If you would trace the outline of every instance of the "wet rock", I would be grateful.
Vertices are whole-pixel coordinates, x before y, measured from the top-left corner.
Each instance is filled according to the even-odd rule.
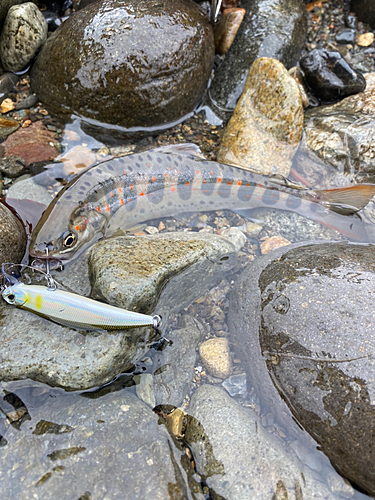
[[[240,5],[246,10],[244,19],[238,31],[235,39],[223,62],[217,70],[209,91],[210,99],[208,104],[216,115],[224,120],[228,120],[243,90],[250,66],[257,58],[266,57],[278,59],[288,68],[295,65],[299,58],[305,38],[306,22],[303,2],[295,0],[243,0]]]
[[[154,375],[154,387],[156,400],[156,404],[170,404],[177,407],[180,406],[185,396],[190,393],[192,381],[194,374],[194,368],[197,356],[196,350],[198,346],[199,337],[201,337],[203,328],[199,321],[186,315],[182,317],[180,327],[168,334],[168,339],[174,343],[166,349],[157,353],[154,357],[153,371]]]
[[[15,109],[15,104],[13,100],[9,98],[5,98],[0,105],[0,113],[5,114]]]
[[[229,227],[231,228],[226,228],[221,230],[219,235],[231,242],[234,246],[236,250],[237,251],[238,251],[246,244],[247,240],[247,239],[244,233],[239,228],[235,227]]]
[[[19,77],[16,75],[12,73],[6,72],[7,73],[3,73],[0,77],[0,100],[7,97],[9,93],[13,90],[14,90],[16,84],[17,84]]]
[[[235,285],[230,304],[229,323],[234,342],[241,347],[239,354],[245,364],[247,373],[262,402],[292,433],[298,433],[277,393],[289,404],[294,417],[316,440],[335,468],[361,490],[373,496],[375,480],[373,434],[374,410],[371,395],[374,389],[375,363],[371,345],[374,334],[373,311],[373,294],[375,279],[375,246],[344,243],[324,243],[320,244],[300,244],[276,251],[274,256],[259,259],[252,267],[247,269]],[[269,384],[270,379],[275,382],[273,389]]]
[[[2,64],[5,70],[15,72],[23,70],[31,61],[37,52],[47,39],[48,25],[39,9],[34,3],[29,2],[19,5],[15,5],[9,9],[1,34],[0,41],[0,51]]]
[[[154,311],[161,292],[167,282],[171,291],[175,286],[175,296],[172,292],[170,303],[168,307],[169,311],[183,309],[206,291],[216,272],[231,268],[235,261],[234,247],[231,243],[218,236],[204,234],[170,233],[136,237],[123,236],[105,240],[94,245],[90,253],[89,264],[93,295],[110,303],[114,303],[123,308],[149,314]],[[184,289],[184,295],[176,305],[176,295],[180,289]],[[181,275],[182,271],[187,268],[187,272]],[[163,310],[157,312],[163,316]]]
[[[303,107],[305,108],[309,106],[309,98],[307,93],[307,89],[305,85],[304,79],[301,71],[299,67],[294,67],[289,70],[290,77],[291,75],[294,80],[295,80],[298,86],[301,96]]]
[[[0,4],[0,33],[1,31],[8,12],[11,7],[19,4],[24,3],[28,0],[2,0]]]
[[[351,0],[351,10],[355,12],[359,20],[365,23],[369,23],[374,30],[375,28],[375,6],[373,2],[366,0]]]
[[[286,498],[297,500],[302,498],[328,500],[335,498],[324,484],[313,478],[309,469],[299,464],[293,452],[281,440],[265,431],[254,412],[241,406],[222,390],[214,386],[206,384],[200,387],[193,395],[188,413],[194,418],[189,421],[190,428],[186,428],[185,437],[192,450],[197,471],[205,477],[208,486],[216,494],[229,500],[263,500],[267,498],[281,499]],[[280,490],[286,491],[286,496],[280,496]],[[204,432],[205,439],[201,440]]]
[[[67,118],[73,113],[104,122],[123,126],[127,128],[156,126],[175,121],[192,111],[201,98],[212,70],[214,55],[213,31],[206,14],[196,3],[186,0],[177,0],[172,3],[167,0],[101,0],[75,13],[50,37],[40,53],[32,72],[32,87],[51,113]]]
[[[225,380],[222,385],[231,396],[235,396],[238,395],[244,397],[247,392],[247,384],[246,373],[232,375]]]
[[[10,178],[14,178],[19,176],[25,167],[25,163],[22,157],[15,156],[9,156],[11,157],[6,157],[0,160],[0,172],[6,176]]]
[[[225,163],[241,165],[258,173],[267,175],[274,174],[280,174],[287,177],[291,166],[292,159],[295,153],[302,135],[303,119],[303,107],[300,93],[296,82],[288,73],[285,68],[279,61],[269,58],[260,58],[254,62],[249,71],[244,90],[231,119],[225,130],[218,154],[218,161]]]
[[[338,172],[349,174],[354,179],[358,182],[375,182],[375,149],[374,145],[375,141],[374,123],[375,117],[375,101],[374,97],[375,85],[375,73],[366,74],[366,90],[357,95],[351,96],[334,105],[308,110],[305,115],[305,132],[302,147],[309,155],[323,162],[336,168]]]
[[[212,338],[200,344],[199,353],[201,358],[207,370],[212,376],[220,378],[226,378],[232,373],[232,364],[231,360],[228,340],[225,338]]]
[[[57,142],[55,133],[49,131],[45,125],[40,121],[32,123],[28,128],[21,128],[14,133],[4,141],[3,146],[5,149],[5,156],[19,156],[24,159],[26,166],[28,166],[32,163],[42,161],[49,161],[54,159],[59,154],[55,146]]]
[[[356,31],[352,29],[341,29],[336,35],[335,39],[337,43],[344,44],[354,44],[356,39]]]
[[[156,405],[155,395],[154,393],[153,376],[149,373],[145,373],[134,376],[134,381],[136,384],[136,392],[138,397],[145,403],[153,409]]]
[[[37,97],[33,94],[30,94],[22,100],[16,104],[15,109],[17,110],[28,109],[36,105],[38,101]]]
[[[301,59],[300,62],[301,67],[304,72],[306,81],[309,86],[316,95],[318,97],[324,101],[336,101],[344,97],[361,92],[365,90],[366,82],[362,74],[352,68],[337,51],[329,51],[325,49],[315,49]]]
[[[187,476],[180,464],[182,453],[173,445],[165,427],[158,424],[158,417],[141,401],[134,395],[125,391],[106,394],[97,399],[94,393],[63,395],[59,392],[35,385],[21,389],[6,384],[8,391],[14,387],[13,392],[27,407],[31,420],[25,421],[19,428],[8,424],[4,434],[8,444],[2,448],[0,479],[3,488],[2,499],[9,500],[13,497],[29,500],[37,498],[62,500],[100,498],[119,498],[130,500],[137,498],[163,500],[172,496],[177,499],[189,498]],[[4,406],[4,394],[2,390],[0,403]]]
[[[24,255],[26,248],[26,237],[25,230],[22,224],[12,213],[9,209],[2,204],[0,204],[0,264],[8,262],[19,263]]]
[[[14,132],[20,127],[20,123],[16,120],[9,118],[0,118],[0,139],[3,139]]]
[[[21,178],[12,184],[12,185],[7,191],[7,198],[22,199],[30,200],[48,205],[50,204],[53,198],[53,193],[48,191],[45,187],[35,183],[34,179],[28,176],[22,176],[22,180]]]
[[[352,29],[357,30],[358,28],[358,21],[357,17],[353,12],[349,12],[345,17],[345,23],[347,27]]]
[[[214,27],[215,45],[215,49],[217,53],[223,55],[228,51],[232,44],[246,12],[244,9],[234,8],[225,9],[222,16],[220,20]]]
[[[262,255],[267,254],[275,250],[276,249],[281,247],[290,245],[290,241],[281,236],[273,236],[269,238],[268,238],[261,243],[260,248]]]

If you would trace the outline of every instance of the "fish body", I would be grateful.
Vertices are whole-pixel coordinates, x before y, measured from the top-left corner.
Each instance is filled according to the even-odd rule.
[[[363,224],[355,217],[344,217],[331,212],[335,205],[348,208],[348,213],[352,213],[364,207],[375,192],[375,185],[358,185],[335,190],[311,191],[290,187],[268,177],[259,175],[243,168],[195,158],[182,154],[153,150],[109,160],[92,167],[68,183],[46,210],[33,232],[29,251],[31,255],[39,259],[53,258],[67,262],[76,257],[103,235],[109,236],[119,229],[126,230],[150,219],[174,215],[181,213],[226,209],[238,210],[259,207],[268,207],[292,211],[334,227],[338,227],[350,237],[361,240],[366,240]]]
[[[151,316],[129,311],[69,292],[38,285],[27,285],[20,282],[5,288],[2,292],[3,299],[7,302],[59,324],[77,329],[90,330],[119,330],[149,326],[157,328],[160,322],[160,316]]]

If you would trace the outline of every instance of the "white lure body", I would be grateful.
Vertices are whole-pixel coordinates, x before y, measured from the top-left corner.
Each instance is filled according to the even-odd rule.
[[[59,324],[77,329],[94,330],[118,330],[150,326],[157,329],[162,319],[158,316],[152,316],[130,311],[75,294],[57,289],[53,290],[41,285],[27,285],[20,282],[5,288],[2,292],[3,299],[9,303]]]

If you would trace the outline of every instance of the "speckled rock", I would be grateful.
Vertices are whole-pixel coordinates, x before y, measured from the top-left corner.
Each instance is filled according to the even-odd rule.
[[[306,30],[306,22],[304,4],[299,0],[241,0],[241,7],[246,10],[246,14],[231,47],[225,56],[225,59],[215,73],[213,81],[209,91],[210,98],[208,104],[216,115],[224,120],[229,119],[243,90],[248,72],[251,65],[258,57],[271,57],[279,60],[288,68],[294,66],[298,60],[304,43]]]
[[[0,37],[0,47],[1,61],[4,69],[15,72],[23,70],[34,57],[39,48],[43,45],[47,38],[48,25],[44,17],[38,8],[34,3],[29,2],[19,5],[15,5],[9,9]]]
[[[127,128],[156,126],[175,121],[192,111],[202,97],[212,69],[214,56],[213,30],[205,13],[198,5],[189,0],[177,0],[172,3],[168,0],[100,0],[75,13],[50,37],[40,53],[32,72],[32,87],[51,113],[68,118],[73,113],[104,122],[123,126]]]
[[[314,478],[309,468],[299,463],[293,451],[284,444],[275,432],[268,434],[261,424],[254,412],[238,404],[223,389],[207,384],[200,387],[192,396],[189,413],[193,418],[189,422],[185,437],[192,450],[197,471],[205,476],[207,484],[216,494],[228,500],[246,500],[283,499],[298,500],[305,498],[311,500],[332,500],[336,498],[325,484]],[[343,484],[342,479],[332,471],[334,477]],[[204,430],[205,440],[201,439]]]
[[[164,426],[158,425],[158,416],[133,394],[126,391],[103,394],[98,398],[95,393],[73,394],[68,395],[37,384],[6,384],[7,396],[1,390],[1,407],[7,412],[15,409],[8,402],[13,394],[29,411],[25,419],[12,425],[2,418],[0,424],[3,445],[0,461],[0,483],[2,487],[2,500],[21,498],[25,500],[56,500],[120,498],[126,500],[141,498],[147,500],[164,500],[172,497],[178,499],[193,497],[185,495],[188,489],[187,475],[181,465],[181,453],[173,444]],[[197,491],[197,500],[203,499]]]
[[[14,178],[20,176],[25,167],[25,163],[22,157],[15,156],[11,156],[0,159],[0,172],[10,178]]]
[[[223,378],[230,376],[232,369],[232,364],[231,360],[228,340],[225,338],[212,338],[202,343],[199,347],[199,353],[204,365],[209,373],[214,377]]]
[[[309,155],[335,167],[338,172],[347,174],[358,182],[375,182],[375,84],[375,73],[365,74],[366,84],[366,90],[356,95],[350,96],[333,105],[315,108],[307,111],[305,117],[305,132],[302,147]]]
[[[301,431],[293,424],[292,415],[317,441],[318,445],[341,474],[370,495],[374,495],[375,473],[374,462],[374,408],[372,395],[374,390],[375,371],[372,344],[374,334],[373,309],[375,274],[375,247],[371,245],[358,245],[346,243],[322,243],[318,244],[300,244],[278,250],[274,254],[260,259],[243,273],[232,293],[228,318],[233,342],[240,347],[238,353],[244,362],[251,386],[255,387],[261,401],[290,433],[298,435]],[[301,434],[298,439],[306,440]]]
[[[280,174],[287,177],[289,173],[292,160],[302,136],[303,124],[303,106],[300,92],[297,83],[289,74],[281,62],[271,58],[260,58],[253,63],[248,74],[244,90],[238,102],[234,113],[225,130],[218,155],[218,160],[224,163],[239,164],[258,173],[267,175],[274,174]]]
[[[224,272],[225,268],[230,269],[234,264],[236,255],[233,244],[219,236],[196,233],[168,233],[138,237],[122,236],[102,241],[93,246],[89,256],[90,279],[94,296],[129,310],[135,310],[147,314],[153,312],[162,290],[168,281],[171,301],[168,307],[170,311],[183,308],[202,295],[217,272]],[[177,292],[184,289],[184,297]],[[176,294],[180,296],[176,305]],[[179,278],[174,283],[173,277]],[[187,273],[181,274],[187,268]],[[158,314],[164,313],[158,309]]]
[[[25,3],[29,0],[2,0],[0,3],[0,33],[7,15],[9,9],[14,5],[21,4],[21,3]]]
[[[0,265],[7,262],[18,263],[20,262],[25,253],[26,247],[26,235],[25,230],[22,224],[12,213],[9,209],[2,204],[0,204]]]
[[[362,74],[351,67],[341,55],[339,52],[322,49],[314,49],[300,60],[300,65],[304,73],[307,84],[315,94],[319,98],[325,102],[331,102],[339,100],[347,96],[361,92],[366,88],[366,82]]]

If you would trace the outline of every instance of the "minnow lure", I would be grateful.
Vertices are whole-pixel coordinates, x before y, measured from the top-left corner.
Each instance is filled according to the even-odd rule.
[[[161,322],[161,316],[151,316],[129,311],[69,292],[49,287],[37,285],[27,285],[21,282],[17,282],[5,288],[2,292],[3,299],[8,303],[19,307],[61,325],[76,329],[91,330],[106,330],[110,331],[151,326],[157,330]]]
[[[268,207],[292,211],[337,229],[352,239],[366,241],[367,235],[360,217],[341,214],[354,214],[365,206],[375,193],[375,185],[365,184],[329,190],[311,191],[288,186],[273,178],[259,175],[243,168],[204,160],[192,156],[191,145],[180,145],[186,151],[162,148],[124,157],[112,159],[96,165],[85,171],[66,185],[45,211],[32,234],[29,253],[38,259],[54,259],[67,262],[76,257],[103,235],[109,236],[118,229],[127,230],[149,219],[175,215],[186,212],[226,209],[238,210],[259,207]]]

